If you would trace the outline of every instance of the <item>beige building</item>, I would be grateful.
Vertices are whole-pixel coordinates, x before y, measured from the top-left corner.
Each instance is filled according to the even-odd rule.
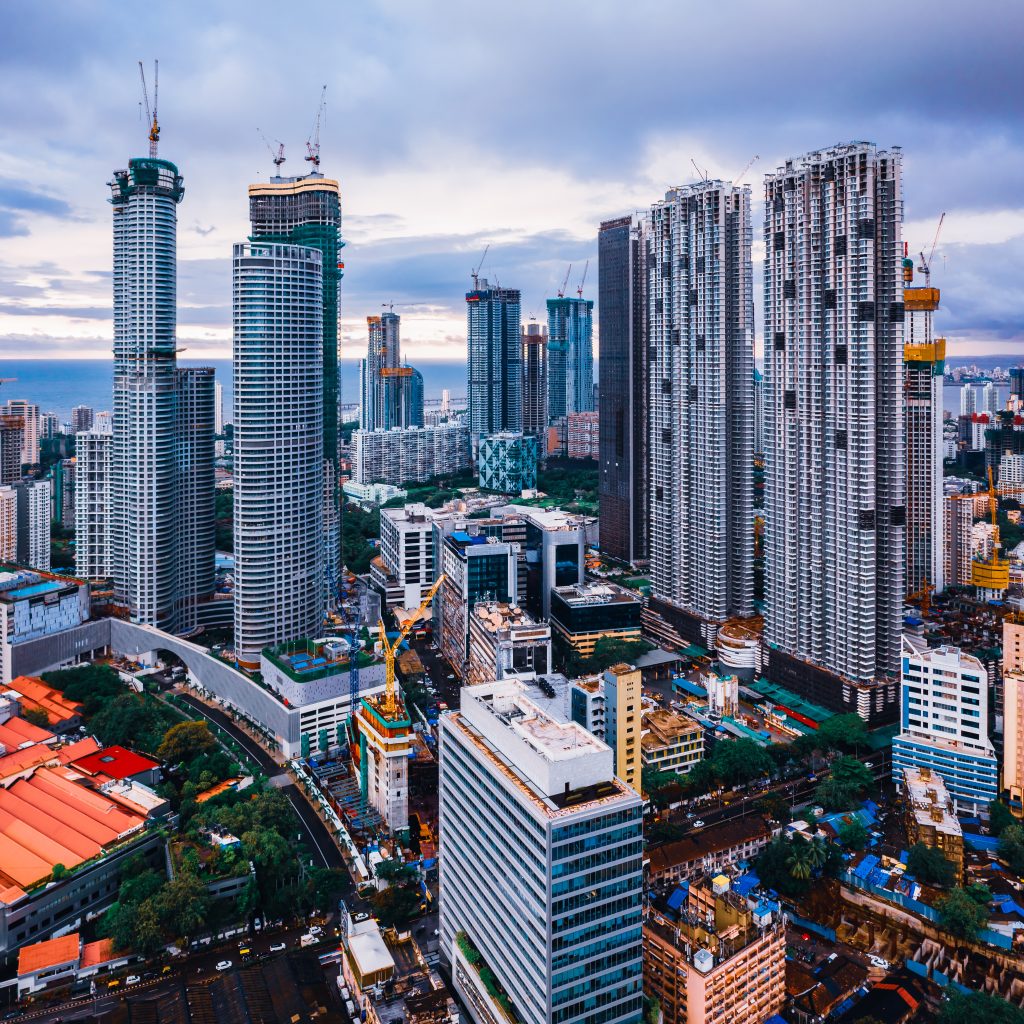
[[[472,685],[503,679],[506,675],[528,672],[544,675],[551,670],[551,628],[549,624],[535,622],[519,605],[503,602],[478,602],[469,614],[469,638],[468,683]]]
[[[1003,620],[1003,688],[1004,720],[1003,773],[1002,788],[1008,791],[1011,809],[1019,816],[1024,815],[1024,616],[1016,615]]]
[[[640,670],[623,662],[606,670],[603,675],[606,703],[606,722],[605,741],[613,751],[616,777],[642,795],[642,757],[641,753],[642,715],[642,676]]]
[[[761,1024],[781,1009],[785,996],[785,920],[764,904],[753,907],[730,889],[728,880],[721,875],[691,883],[684,906],[672,910],[667,904],[649,906],[643,928],[645,994],[659,1000],[665,1024]]]
[[[368,802],[384,819],[392,830],[396,831],[407,828],[409,819],[408,806],[409,763],[411,722],[402,701],[398,698],[394,714],[387,711],[385,694],[363,699],[357,717],[360,742],[360,767],[361,779],[365,779],[365,794]]]
[[[643,767],[662,772],[686,773],[704,757],[703,728],[694,720],[667,710],[656,710],[644,713],[641,743],[641,757]]]
[[[906,805],[905,820],[908,842],[910,846],[920,843],[939,850],[954,866],[958,879],[963,876],[964,850],[962,830],[954,813],[951,800],[942,779],[928,768],[923,767],[919,769],[905,768],[903,775],[903,792]]]

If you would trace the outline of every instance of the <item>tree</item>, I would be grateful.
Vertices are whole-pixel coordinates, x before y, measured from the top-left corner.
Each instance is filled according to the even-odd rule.
[[[990,819],[990,830],[991,834],[998,837],[1010,826],[1018,823],[1017,819],[1001,801],[997,799],[991,801],[988,808]]]
[[[820,745],[818,749],[829,750],[854,750],[865,744],[867,736],[866,724],[860,716],[854,713],[832,716],[821,723],[814,737]]]
[[[420,902],[420,894],[416,888],[396,884],[378,893],[372,898],[378,922],[384,927],[393,927],[403,928],[417,912]]]
[[[837,758],[832,764],[830,770],[830,775],[833,780],[838,783],[855,787],[859,791],[868,790],[874,783],[872,772],[861,761],[846,755]]]
[[[955,991],[943,1006],[938,1019],[940,1024],[1024,1024],[1024,1011],[1005,1000],[988,993],[974,992],[969,994]]]
[[[39,728],[48,730],[50,725],[49,717],[47,713],[44,709],[36,707],[32,707],[22,711],[21,717],[27,722]]]
[[[938,849],[930,847],[922,843],[917,843],[909,852],[907,867],[908,872],[923,883],[945,888],[953,885],[956,880],[955,868]]]
[[[940,915],[940,926],[956,937],[973,941],[987,925],[989,918],[987,907],[982,906],[963,889],[957,886],[946,896],[936,902],[936,907]]]
[[[862,850],[868,845],[869,833],[859,819],[855,818],[842,824],[838,832],[838,838],[846,847],[852,850]]]
[[[209,896],[204,883],[196,876],[186,873],[181,873],[172,881],[168,882],[154,900],[164,927],[172,937],[187,939],[201,929],[206,919],[209,908]]]
[[[113,700],[125,692],[125,688],[116,670],[107,665],[90,664],[72,668],[43,673],[42,678],[44,682],[62,692],[67,699],[82,704],[84,714],[88,717],[95,715]]]
[[[801,881],[809,880],[812,874],[812,868],[810,844],[803,842],[798,843],[794,840],[790,845],[790,850],[786,862],[787,867],[792,878]]]
[[[727,788],[772,774],[774,763],[762,747],[753,740],[743,738],[716,744],[712,760],[715,774]]]
[[[288,862],[294,855],[291,844],[276,831],[266,828],[258,828],[246,832],[240,837],[247,856],[257,867],[275,871]]]
[[[200,755],[212,752],[217,748],[217,742],[205,721],[182,721],[167,730],[160,745],[156,751],[157,757],[169,764],[174,765],[181,763],[188,764]]]
[[[857,788],[848,784],[838,782],[832,779],[828,779],[818,785],[814,793],[815,800],[827,811],[842,811],[849,810],[859,803],[859,793]]]
[[[1015,823],[1004,828],[999,837],[998,848],[998,856],[1005,861],[1013,872],[1018,875],[1024,875],[1024,827],[1019,823]]]
[[[68,870],[64,864],[58,862],[54,864],[51,873],[51,877],[53,881],[58,881],[67,876]]]

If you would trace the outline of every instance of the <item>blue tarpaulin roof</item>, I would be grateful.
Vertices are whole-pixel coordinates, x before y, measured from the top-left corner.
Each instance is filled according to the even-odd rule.
[[[854,875],[859,878],[865,880],[869,877],[871,873],[879,864],[879,858],[872,854],[868,854],[863,859],[853,870]]]
[[[747,872],[734,880],[732,886],[733,890],[741,896],[745,897],[752,891],[760,885],[760,878],[753,872]]]
[[[688,895],[688,885],[685,883],[675,890],[667,900],[667,904],[670,909],[676,911],[680,909],[686,902]]]
[[[998,838],[990,836],[982,836],[964,832],[963,837],[964,842],[977,850],[993,852],[997,850],[998,846]]]

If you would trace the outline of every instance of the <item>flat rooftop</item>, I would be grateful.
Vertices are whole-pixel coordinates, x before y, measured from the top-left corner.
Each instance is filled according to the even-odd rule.
[[[916,820],[918,824],[933,828],[938,832],[954,836],[962,836],[962,831],[959,821],[953,813],[951,801],[943,780],[933,772],[905,767],[903,784],[906,797],[911,806]]]
[[[598,606],[612,604],[642,604],[642,599],[635,593],[607,583],[578,583],[554,588],[552,592],[572,607]]]
[[[472,616],[479,626],[491,633],[496,633],[512,630],[533,629],[549,633],[551,628],[545,623],[537,622],[519,605],[502,602],[479,602],[473,607]]]

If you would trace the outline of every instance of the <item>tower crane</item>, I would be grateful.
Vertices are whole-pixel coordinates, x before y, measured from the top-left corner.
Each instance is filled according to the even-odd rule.
[[[584,271],[579,285],[577,291],[578,298],[582,299],[583,289],[589,267],[589,258],[586,262]]]
[[[395,658],[397,649],[408,635],[416,621],[421,617],[430,604],[447,577],[443,573],[432,586],[414,614],[407,619],[392,642],[388,640],[383,621],[379,622],[381,641],[385,664],[385,691],[382,709],[386,718],[393,718],[398,710],[395,675]]]
[[[475,291],[478,286],[479,273],[486,259],[486,257],[489,251],[489,243],[487,243],[480,261],[475,268],[471,272],[471,276],[473,280],[473,285]]]
[[[266,135],[259,129],[257,129],[267,148],[271,155],[272,161],[278,171],[286,159],[284,155],[285,145],[279,140],[275,140],[278,146],[276,153]]]
[[[754,164],[761,158],[755,154],[748,162],[743,169],[733,180],[733,184],[737,186],[741,184],[743,180]]]
[[[572,264],[570,262],[565,277],[561,286],[557,291],[557,297],[562,298],[564,297],[569,277],[571,273]]]
[[[703,170],[698,166],[693,158],[691,158],[691,162],[697,172],[698,175],[702,181],[707,182],[708,180],[708,175],[706,170]]]
[[[142,60],[138,61],[147,121],[150,125],[150,130],[148,138],[150,143],[149,152],[150,158],[156,158],[158,154],[158,146],[160,131],[158,120],[158,61],[154,60],[154,98],[152,112],[150,109],[148,93]]]
[[[322,88],[320,100],[313,129],[306,143],[307,153],[305,160],[311,163],[313,174],[319,170],[320,162],[320,132],[322,116],[326,105],[326,83]]]
[[[940,217],[932,245],[927,258],[922,250],[919,254],[920,256],[920,263],[918,270],[924,275],[925,281],[925,287],[930,287],[931,262],[933,258],[935,249],[943,226],[946,214],[944,211]]]

